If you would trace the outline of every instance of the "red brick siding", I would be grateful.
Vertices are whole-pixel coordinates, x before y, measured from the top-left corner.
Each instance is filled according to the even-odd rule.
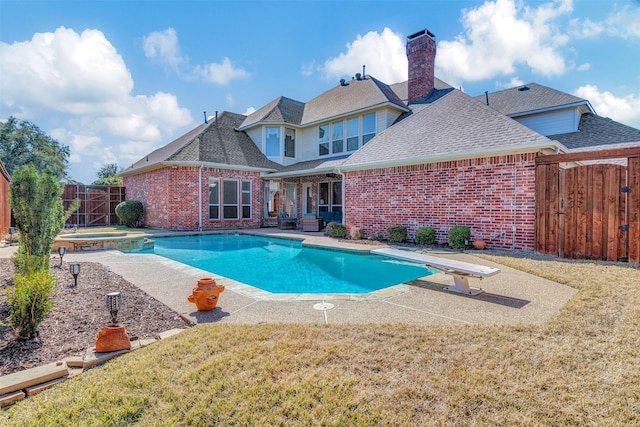
[[[165,168],[124,178],[124,184],[127,189],[127,198],[141,201],[145,208],[145,225],[159,228],[192,230],[199,228],[198,201],[198,187],[199,167],[179,167],[175,168]],[[259,227],[262,219],[263,195],[263,185],[259,172],[237,171],[222,169],[202,168],[202,229],[228,229],[254,227]],[[248,220],[209,220],[208,194],[209,176],[221,178],[247,180],[252,181],[252,218]]]
[[[447,231],[454,225],[470,226],[473,239],[495,239],[490,246],[522,250],[534,250],[535,153],[525,154],[446,162],[351,172],[346,173],[345,195],[346,199],[345,222],[348,228],[355,227],[362,228],[368,236],[373,233],[385,233],[388,226],[403,225],[407,227],[410,240],[414,238],[416,228],[422,226],[435,227],[439,242],[447,242]],[[516,231],[512,231],[514,224]]]

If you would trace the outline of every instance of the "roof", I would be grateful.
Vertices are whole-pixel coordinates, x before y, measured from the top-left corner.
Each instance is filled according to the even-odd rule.
[[[549,138],[556,140],[572,150],[583,149],[594,146],[601,148],[608,145],[626,143],[635,143],[640,146],[640,130],[591,113],[586,113],[581,115],[577,132],[568,133],[549,136]]]
[[[408,80],[403,82],[397,83],[390,85],[390,87],[403,102],[404,104],[408,104]],[[434,89],[449,89],[453,87],[439,79],[436,76],[434,79]]]
[[[285,97],[279,97],[248,116],[238,128],[245,129],[257,123],[288,123],[294,125],[300,125],[305,105],[304,103]]]
[[[368,75],[364,79],[347,81],[344,85],[338,85],[306,103],[301,124],[306,125],[332,119],[353,112],[385,105],[393,105],[406,112],[407,108],[403,102],[389,86]]]
[[[5,181],[11,183],[11,178],[3,162],[0,159],[0,175],[5,178]]]
[[[515,116],[523,114],[536,112],[583,104],[587,106],[589,111],[593,111],[587,100],[544,86],[534,83],[530,83],[525,85],[491,93],[488,94],[489,102],[489,106],[507,116]],[[481,95],[474,98],[486,104],[486,95]]]
[[[275,178],[285,176],[301,176],[326,173],[331,172],[340,167],[349,156],[350,155],[343,155],[345,156],[333,157],[326,159],[317,159],[295,163],[282,168],[277,172],[269,174],[268,177],[273,177]]]
[[[343,163],[343,167],[357,169],[357,167],[369,164],[414,163],[421,163],[430,158],[454,158],[458,155],[463,155],[470,159],[476,153],[488,154],[492,151],[517,149],[526,150],[534,146],[555,147],[557,143],[479,102],[460,91],[453,89],[430,104],[420,104],[412,105],[413,114],[382,132],[353,154]]]
[[[209,163],[244,168],[252,168],[270,170],[280,170],[280,165],[267,159],[246,133],[235,129],[245,120],[246,116],[225,111],[218,115],[216,120],[200,125],[174,141],[156,150],[123,171],[122,175],[130,175],[172,162],[195,163]]]

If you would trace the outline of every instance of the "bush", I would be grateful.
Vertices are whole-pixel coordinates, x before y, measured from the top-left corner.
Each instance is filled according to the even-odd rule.
[[[117,205],[115,212],[118,217],[127,227],[132,228],[138,227],[142,225],[144,210],[142,202],[135,200],[127,200]]]
[[[432,227],[418,227],[416,230],[416,235],[415,239],[417,244],[424,245],[432,245],[437,243],[436,236],[436,230]]]
[[[54,177],[47,173],[40,174],[33,165],[18,168],[14,173],[10,187],[9,199],[16,225],[20,235],[18,252],[14,255],[13,260],[18,274],[26,275],[35,271],[48,270],[50,253],[56,236],[64,227],[65,217],[61,196],[63,190]]]
[[[364,238],[364,233],[362,229],[357,227],[353,227],[350,231],[350,238],[353,240],[360,240]]]
[[[463,249],[465,246],[465,240],[469,241],[471,236],[469,227],[463,226],[454,226],[449,230],[448,237],[448,243],[451,248],[459,249]]]
[[[13,279],[14,285],[13,289],[8,288],[6,292],[10,309],[8,320],[16,335],[23,338],[31,338],[36,336],[39,325],[47,316],[53,308],[53,302],[49,299],[55,288],[55,283],[52,274],[48,271],[41,271],[31,273],[27,275],[18,274],[14,275]]]
[[[407,227],[400,225],[395,225],[387,228],[387,241],[394,243],[400,243],[406,240],[407,236]]]
[[[346,227],[341,224],[334,222],[330,222],[326,227],[326,234],[331,237],[336,238],[344,238],[347,236],[347,232]]]

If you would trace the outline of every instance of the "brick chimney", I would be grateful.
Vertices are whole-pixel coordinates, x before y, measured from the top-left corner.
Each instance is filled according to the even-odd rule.
[[[407,37],[406,53],[408,60],[408,104],[426,97],[430,90],[434,88],[434,68],[436,49],[435,35],[425,29]]]

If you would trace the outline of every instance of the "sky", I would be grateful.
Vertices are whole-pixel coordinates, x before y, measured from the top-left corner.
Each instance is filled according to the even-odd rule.
[[[606,0],[380,1],[123,1],[60,1],[0,0],[0,122],[12,116],[32,123],[70,149],[69,176],[77,182],[91,183],[102,165],[115,163],[124,168],[197,126],[220,110],[248,114],[280,96],[306,102],[362,71],[388,84],[407,80],[406,37],[426,28],[437,37],[436,76],[472,96],[533,82],[588,99],[598,114],[640,129],[640,0]]]

